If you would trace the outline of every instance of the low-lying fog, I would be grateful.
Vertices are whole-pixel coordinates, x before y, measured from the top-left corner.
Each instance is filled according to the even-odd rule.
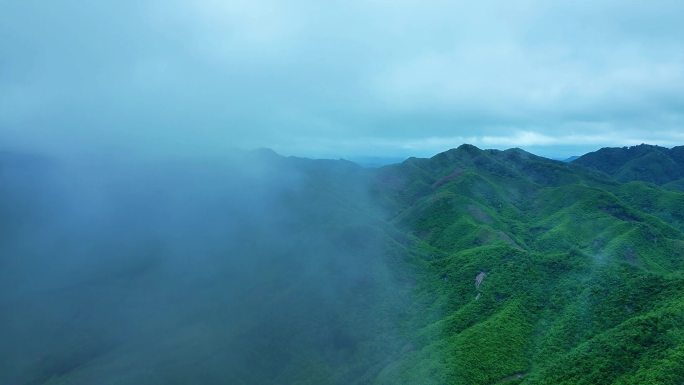
[[[345,161],[313,161],[281,157],[265,151],[240,152],[221,158],[130,159],[61,159],[14,153],[0,154],[0,341],[0,384],[209,384],[364,383],[375,377],[402,343],[398,330],[409,285],[399,279],[401,249],[389,235],[381,212],[368,193],[367,170]]]

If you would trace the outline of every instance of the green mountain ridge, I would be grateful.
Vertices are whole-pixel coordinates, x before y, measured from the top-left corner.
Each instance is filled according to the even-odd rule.
[[[378,168],[363,168],[350,162],[283,157],[269,151],[234,154],[233,166],[210,169],[203,162],[180,173],[152,168],[138,180],[154,181],[155,198],[151,201],[146,192],[132,192],[128,178],[113,187],[121,189],[111,202],[126,202],[124,214],[132,207],[147,226],[122,233],[108,222],[96,222],[111,234],[91,235],[78,227],[73,230],[101,250],[116,250],[108,265],[95,264],[91,291],[110,305],[103,315],[123,320],[127,328],[114,334],[103,331],[98,318],[87,310],[94,306],[74,293],[68,305],[80,312],[63,325],[59,336],[34,319],[44,318],[43,301],[66,301],[48,289],[31,289],[31,297],[20,293],[23,264],[5,257],[6,270],[1,276],[0,310],[21,309],[0,318],[0,336],[16,343],[31,334],[42,336],[41,342],[27,343],[22,351],[0,348],[0,382],[43,384],[127,383],[346,384],[674,384],[684,383],[684,193],[650,182],[667,183],[660,175],[645,181],[632,181],[634,165],[662,153],[675,160],[677,151],[642,146],[629,153],[628,162],[610,150],[610,165],[595,167],[606,151],[589,154],[569,163],[539,157],[519,149],[483,150],[469,144],[426,158],[414,158]],[[5,238],[4,255],[23,254],[44,262],[43,252]],[[141,245],[149,245],[155,226],[163,240],[172,234],[184,241],[141,254]],[[4,174],[0,201],[14,202],[18,195],[9,193],[21,172]],[[34,244],[33,236],[18,227],[18,213],[11,212],[2,227]],[[43,208],[53,203],[43,201],[28,228],[41,229]],[[142,239],[127,250],[111,246],[121,237]],[[202,256],[200,266],[189,263],[185,251]],[[188,277],[178,290],[168,277]],[[30,187],[22,185],[22,200],[31,202]],[[636,176],[658,171],[657,161]],[[127,252],[127,267],[113,269]],[[112,293],[122,293],[125,302],[110,300]],[[60,225],[69,209],[53,218]],[[126,286],[114,283],[133,275]],[[140,321],[139,315],[165,322]],[[48,242],[67,250],[64,241]],[[160,200],[171,192],[179,199]],[[241,294],[233,298],[225,295],[237,289]],[[175,228],[168,223],[174,217],[180,220]],[[61,284],[61,274],[49,279]],[[46,182],[39,189],[56,189]],[[72,280],[73,268],[63,273]],[[144,289],[142,300],[132,300]]]
[[[432,275],[423,283],[421,295],[432,300],[429,306],[439,315],[423,328],[426,340],[413,359],[407,359],[400,375],[388,383],[496,384],[501,383],[546,384],[676,383],[682,379],[681,349],[682,293],[681,267],[684,260],[684,247],[681,221],[672,219],[673,213],[681,212],[683,195],[640,184],[620,185],[579,167],[538,157],[519,150],[495,151],[463,146],[428,159],[409,161],[380,170],[381,181],[392,180],[390,193],[406,204],[394,221],[416,238],[416,244],[431,255],[425,263]],[[483,284],[477,290],[473,284],[479,272],[487,273]],[[647,342],[640,340],[644,327],[654,328]],[[427,373],[440,373],[425,381]],[[416,375],[413,368],[426,366]],[[641,190],[649,189],[650,200]]]
[[[675,189],[680,189],[684,175],[684,146],[669,148],[651,145],[643,144],[637,146],[617,148],[603,148],[595,152],[586,154],[572,161],[572,162],[604,172],[620,181],[643,181],[668,186]]]

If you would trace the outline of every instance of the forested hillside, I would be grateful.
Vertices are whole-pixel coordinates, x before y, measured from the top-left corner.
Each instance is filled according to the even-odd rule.
[[[241,152],[211,160],[69,162],[4,154],[0,158],[0,338],[0,384],[363,384],[681,384],[684,380],[684,193],[633,179],[665,184],[661,176],[630,178],[616,168],[586,167],[587,155],[571,163],[549,160],[518,149],[499,151],[464,145],[427,159],[414,158],[381,168],[362,168],[350,162],[283,157],[269,151]]]
[[[574,160],[573,163],[599,170],[620,181],[643,181],[663,185],[668,188],[684,191],[684,146],[669,148],[643,144],[637,146],[617,148],[604,148],[594,152],[586,154]]]
[[[660,190],[651,185],[616,183],[575,165],[548,160],[515,149],[506,151],[482,150],[465,145],[428,159],[414,159],[379,170],[379,192],[394,210],[393,223],[413,237],[415,262],[423,267],[416,300],[430,310],[419,320],[413,349],[385,372],[384,383],[485,384],[513,383],[528,384],[680,384],[684,376],[683,352],[684,240],[681,212],[684,208],[684,194]]]

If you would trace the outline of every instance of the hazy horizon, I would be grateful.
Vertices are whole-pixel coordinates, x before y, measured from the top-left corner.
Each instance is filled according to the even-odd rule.
[[[68,161],[77,163],[98,162],[122,162],[127,163],[139,161],[157,161],[165,159],[169,161],[185,159],[227,160],[238,152],[245,152],[272,151],[279,156],[320,160],[346,160],[365,167],[377,167],[400,163],[410,158],[430,158],[463,145],[474,145],[470,143],[462,143],[456,146],[433,152],[398,153],[389,155],[368,155],[362,154],[347,156],[340,154],[332,154],[319,156],[294,153],[281,152],[269,147],[241,148],[227,148],[220,151],[204,153],[200,152],[190,153],[182,151],[152,153],[121,148],[110,150],[103,154],[92,149],[83,151],[74,151],[70,153],[64,153],[60,151],[51,151],[41,152],[29,147],[0,147],[0,154],[5,153],[21,156],[26,156]],[[536,149],[522,149],[532,154],[549,159],[561,161],[567,161],[604,148],[611,148],[630,147],[642,145],[656,145],[648,143],[641,143],[636,145],[595,147],[583,153],[534,151]],[[520,147],[477,147],[483,150],[496,150],[503,151]],[[676,146],[659,146],[666,148],[671,148]]]
[[[563,158],[610,146],[626,146],[644,143],[671,146],[684,144],[684,105],[683,2],[664,0],[646,4],[634,1],[572,2],[529,0],[510,2],[379,1],[322,4],[304,0],[281,3],[273,1],[164,1],[152,0],[86,3],[70,0],[50,4],[31,0],[2,2],[0,20],[2,71],[0,78],[0,141],[4,147],[49,152],[85,152],[108,153],[145,152],[164,154],[220,153],[229,148],[271,148],[282,154],[318,158],[390,157],[429,156],[467,142],[482,148],[520,148],[545,157]]]

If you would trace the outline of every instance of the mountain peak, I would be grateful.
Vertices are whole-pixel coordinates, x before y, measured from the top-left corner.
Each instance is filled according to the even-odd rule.
[[[450,159],[463,157],[464,155],[471,156],[479,155],[483,150],[471,144],[462,144],[459,146],[437,154],[432,157],[432,159],[437,159],[446,158]]]
[[[462,144],[455,149],[457,151],[462,151],[472,153],[474,153],[482,151],[481,149],[474,145],[465,143],[463,144]]]

